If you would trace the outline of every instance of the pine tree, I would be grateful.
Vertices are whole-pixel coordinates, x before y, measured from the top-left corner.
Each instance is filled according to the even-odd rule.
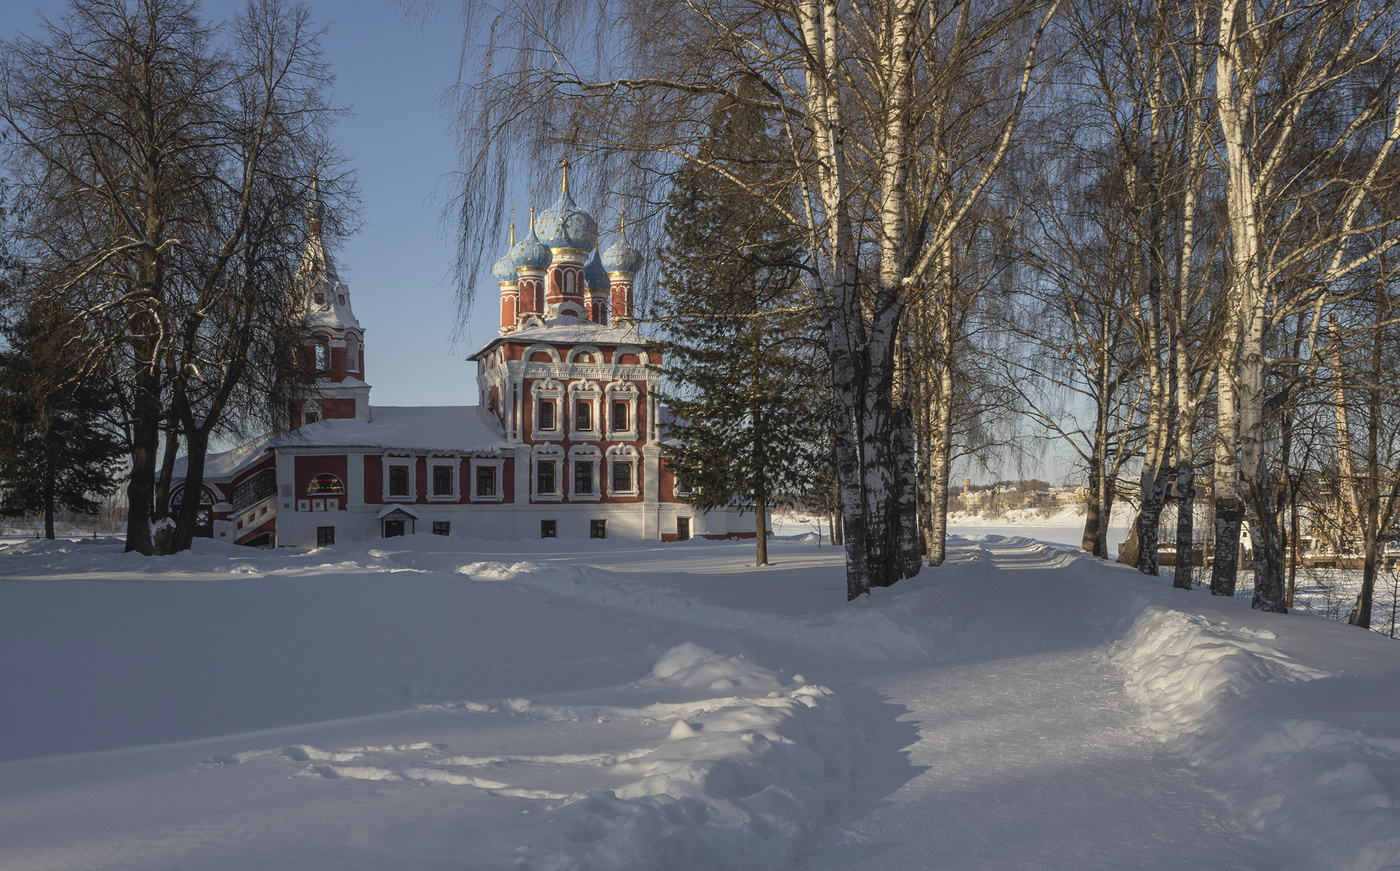
[[[81,362],[92,355],[92,344],[76,326],[72,313],[60,307],[36,305],[5,333],[9,348],[0,354],[0,508],[0,516],[18,517],[43,512],[46,538],[53,539],[55,510],[64,508],[80,513],[95,513],[99,506],[96,498],[114,491],[125,444],[112,430],[109,419],[116,404],[105,382],[88,374]]]
[[[668,240],[662,252],[661,296],[657,307],[668,341],[663,345],[673,391],[666,397],[676,421],[670,429],[677,441],[668,448],[668,461],[680,480],[691,488],[691,502],[704,511],[735,501],[753,505],[757,535],[757,565],[767,565],[766,532],[770,505],[815,491],[828,479],[822,440],[828,416],[819,343],[812,335],[812,311],[802,298],[802,245],[765,205],[763,195],[782,183],[771,174],[763,145],[766,140],[764,118],[752,110],[730,103],[719,106],[696,160],[677,173],[665,223]]]

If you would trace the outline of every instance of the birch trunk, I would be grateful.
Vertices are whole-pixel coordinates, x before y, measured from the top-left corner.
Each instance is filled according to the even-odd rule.
[[[927,448],[931,503],[929,527],[927,531],[927,551],[929,566],[940,566],[946,558],[947,521],[951,450],[952,408],[950,400],[953,381],[951,371],[945,363],[938,371],[938,398],[931,416],[930,436]]]

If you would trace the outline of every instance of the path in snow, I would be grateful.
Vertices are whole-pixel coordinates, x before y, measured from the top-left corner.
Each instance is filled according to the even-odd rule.
[[[999,543],[992,549],[955,550],[948,568],[971,575],[985,600],[998,606],[979,615],[947,662],[901,670],[871,671],[851,679],[908,711],[898,722],[867,720],[884,733],[869,736],[875,744],[909,742],[911,725],[918,735],[906,748],[908,768],[885,767],[893,783],[870,782],[877,806],[829,837],[805,867],[811,871],[895,869],[1074,869],[1287,868],[1295,865],[1214,818],[1225,810],[1162,744],[1145,733],[1138,707],[1125,693],[1122,675],[1107,658],[1110,622],[1122,614],[1102,615],[1064,553],[1027,541]],[[1026,585],[1018,574],[1033,569],[1044,583]],[[830,682],[841,695],[854,696],[841,680]],[[1084,639],[1103,637],[1103,646],[1083,647]]]

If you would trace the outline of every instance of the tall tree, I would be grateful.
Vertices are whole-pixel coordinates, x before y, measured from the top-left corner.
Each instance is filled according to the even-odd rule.
[[[1257,4],[1236,0],[1221,0],[1214,9],[1217,38],[1214,105],[1220,136],[1219,161],[1225,182],[1230,251],[1226,298],[1229,333],[1220,359],[1215,477],[1218,557],[1234,554],[1244,507],[1248,508],[1254,559],[1254,609],[1286,612],[1282,538],[1267,447],[1272,419],[1299,381],[1280,383],[1270,377],[1276,328],[1298,312],[1312,312],[1308,346],[1317,349],[1323,308],[1331,296],[1345,294],[1346,277],[1376,260],[1397,241],[1395,216],[1373,208],[1390,187],[1383,183],[1400,130],[1400,9],[1389,3],[1348,2],[1318,4],[1288,0]],[[1211,592],[1231,596],[1235,586],[1233,558],[1217,558]]]
[[[164,514],[177,435],[183,433],[197,480],[210,433],[229,421],[231,397],[266,360],[268,344],[257,335],[283,333],[291,312],[248,297],[285,289],[298,254],[292,233],[315,166],[336,165],[327,130],[334,113],[322,97],[329,80],[306,9],[273,0],[251,0],[220,41],[220,31],[203,21],[194,0],[83,0],[58,21],[46,21],[43,38],[22,37],[0,48],[0,116],[14,134],[6,155],[30,208],[22,227],[24,251],[38,295],[67,300],[87,322],[85,330],[102,338],[130,409],[131,467],[127,548],[150,554],[158,548],[153,521]],[[164,429],[167,461],[157,459]]]
[[[754,506],[757,542],[756,565],[767,565],[768,507],[778,500],[793,504],[827,480],[821,390],[815,383],[823,369],[815,365],[814,309],[805,291],[802,239],[793,239],[789,223],[775,219],[766,203],[776,198],[771,130],[765,115],[739,103],[723,103],[717,109],[710,137],[701,144],[702,163],[681,168],[669,199],[657,315],[669,339],[664,348],[671,382],[679,388],[667,399],[676,421],[670,429],[679,441],[667,448],[670,465],[691,491],[691,501],[705,509],[720,508],[737,496]]]
[[[37,304],[18,322],[3,333],[9,348],[0,354],[0,488],[0,514],[10,517],[42,514],[47,538],[54,539],[56,509],[95,514],[99,498],[115,490],[125,444],[114,427],[111,412],[116,408],[109,381],[88,374],[89,368],[74,363],[97,355],[93,341],[83,334],[76,314],[57,306]]]
[[[477,216],[501,213],[502,180],[519,144],[541,157],[570,149],[592,157],[606,181],[609,169],[668,178],[677,162],[695,162],[711,110],[722,99],[747,99],[740,83],[756,82],[756,100],[784,127],[786,168],[795,197],[768,206],[804,235],[811,287],[821,316],[831,373],[832,423],[844,521],[849,599],[915,574],[920,568],[910,378],[899,376],[896,358],[908,301],[938,268],[938,255],[973,210],[1014,144],[1016,129],[1040,69],[1040,37],[1058,1],[895,0],[875,8],[833,0],[686,2],[668,4],[618,0],[593,7],[560,7],[540,17],[519,6],[498,19],[473,84],[463,88],[465,186],[461,202],[467,265],[473,272],[486,242],[499,236]],[[464,0],[470,22],[497,11],[484,1]]]

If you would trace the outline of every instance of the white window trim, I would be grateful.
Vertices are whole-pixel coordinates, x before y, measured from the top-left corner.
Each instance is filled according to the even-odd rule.
[[[416,473],[417,457],[385,454],[382,459],[383,498],[386,503],[411,503],[416,501]],[[390,471],[392,467],[406,467],[408,471],[408,495],[390,495]]]
[[[602,437],[602,427],[599,417],[599,400],[602,392],[596,382],[588,381],[570,383],[568,390],[569,399],[568,406],[570,434],[578,439],[589,440],[596,440]],[[591,405],[591,427],[584,429],[576,428],[578,405],[584,403]]]
[[[604,393],[605,400],[606,426],[607,437],[612,440],[634,441],[638,439],[638,401],[640,393],[634,382],[623,381],[609,384]],[[626,401],[628,405],[628,428],[620,430],[612,428],[612,405],[614,401]]]
[[[538,451],[531,457],[530,478],[530,486],[531,502],[561,502],[565,491],[564,476],[568,470],[564,455],[558,451]],[[541,461],[555,462],[555,489],[554,493],[542,494],[537,491],[538,480],[538,466]]]
[[[454,502],[460,500],[460,472],[461,458],[455,457],[429,456],[427,461],[428,469],[427,483],[428,491],[426,495],[428,501],[443,502]],[[446,495],[436,495],[435,490],[435,471],[436,467],[448,467],[451,471],[451,493]]]
[[[609,496],[636,496],[640,491],[640,468],[639,458],[635,449],[630,446],[617,446],[608,450],[607,459],[607,476],[606,480]],[[632,466],[631,481],[631,489],[620,491],[613,488],[613,472],[615,465],[625,463]]]
[[[491,503],[504,501],[505,482],[503,472],[504,462],[502,458],[472,457],[469,464],[470,471],[469,496],[470,502]],[[479,496],[477,490],[477,473],[480,468],[491,468],[495,470],[495,496]]]
[[[600,501],[602,497],[602,487],[599,478],[603,464],[603,458],[601,454],[596,448],[588,447],[576,447],[570,450],[566,481],[570,502],[593,502]],[[592,464],[591,478],[592,482],[592,492],[582,494],[575,491],[575,476],[576,464],[580,462],[588,462]]]
[[[531,438],[535,441],[557,441],[565,438],[566,422],[564,417],[572,412],[565,400],[567,392],[561,383],[552,378],[534,382],[531,388],[532,413],[531,418]],[[555,401],[555,429],[543,430],[539,428],[540,407],[541,401]]]

